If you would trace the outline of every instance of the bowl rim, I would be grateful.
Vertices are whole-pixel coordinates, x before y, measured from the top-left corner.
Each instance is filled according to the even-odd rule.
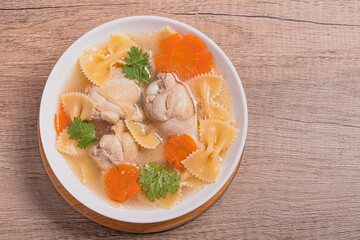
[[[50,166],[56,177],[66,190],[77,200],[90,209],[106,217],[120,221],[135,223],[151,223],[167,221],[184,215],[198,208],[212,198],[225,184],[230,177],[232,172],[237,170],[236,167],[240,160],[241,155],[244,149],[248,125],[248,112],[245,94],[240,78],[234,66],[226,55],[218,45],[203,33],[191,26],[180,21],[164,17],[156,16],[140,15],[121,18],[110,21],[96,27],[86,33],[79,38],[63,53],[54,66],[46,82],[42,95],[39,113],[39,118],[40,138],[43,139],[42,144],[46,158],[47,158]],[[186,31],[189,31],[209,43],[214,48],[216,52],[220,54],[230,68],[231,73],[235,78],[236,85],[240,93],[241,101],[243,112],[242,127],[237,137],[241,137],[240,144],[236,147],[238,147],[234,161],[233,161],[225,179],[222,184],[218,184],[210,193],[195,204],[185,210],[180,211],[173,214],[164,214],[156,219],[138,219],[130,218],[127,216],[115,216],[110,214],[103,208],[97,206],[88,199],[86,199],[74,190],[80,190],[82,189],[77,189],[68,184],[63,174],[68,174],[70,173],[65,173],[56,168],[57,164],[53,158],[51,158],[51,151],[56,152],[54,147],[50,148],[48,144],[44,144],[48,131],[43,123],[48,115],[44,108],[47,103],[46,98],[49,94],[52,79],[57,77],[55,72],[64,61],[64,56],[69,55],[73,49],[84,41],[91,35],[101,30],[112,25],[122,24],[133,21],[147,21],[152,20],[164,22],[163,26],[169,25],[173,25]],[[143,209],[141,211],[157,211]],[[73,174],[69,166],[67,166],[72,175]],[[86,186],[82,185],[83,188],[87,188]]]

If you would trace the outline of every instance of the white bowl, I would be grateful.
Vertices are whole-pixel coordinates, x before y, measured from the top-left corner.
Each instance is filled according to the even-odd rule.
[[[248,120],[246,99],[240,79],[234,67],[226,55],[214,42],[201,32],[190,26],[181,22],[163,17],[151,16],[135,16],[118,19],[104,24],[93,29],[81,37],[68,48],[60,58],[54,67],[46,83],[42,97],[39,116],[39,120],[40,136],[42,141],[44,152],[51,168],[58,179],[70,194],[87,207],[100,214],[113,219],[126,222],[139,223],[149,223],[165,221],[179,217],[194,210],[204,204],[218,192],[227,181],[235,170],[243,151],[246,137]],[[233,100],[236,124],[239,129],[239,133],[235,141],[231,147],[223,163],[222,170],[215,184],[209,184],[200,191],[186,199],[176,206],[169,210],[161,209],[155,209],[151,210],[124,208],[122,207],[116,208],[84,186],[80,182],[68,165],[65,159],[55,149],[55,143],[56,135],[53,123],[53,118],[58,106],[59,95],[64,86],[68,75],[85,49],[95,46],[109,38],[112,33],[119,32],[150,30],[157,30],[165,26],[170,26],[177,31],[181,33],[188,33],[197,36],[205,42],[209,51],[212,53],[215,63],[224,75]]]

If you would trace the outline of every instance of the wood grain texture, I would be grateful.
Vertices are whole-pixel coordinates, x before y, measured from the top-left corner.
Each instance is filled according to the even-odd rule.
[[[360,14],[360,2],[353,0],[333,1],[221,0],[211,1],[83,1],[56,0],[50,1],[2,0],[0,4],[0,124],[0,239],[22,239],[26,238],[43,239],[172,239],[176,238],[189,239],[196,237],[202,239],[360,239]],[[234,180],[222,198],[204,214],[187,224],[170,231],[149,235],[124,233],[101,226],[84,217],[71,208],[59,195],[49,180],[42,164],[37,144],[36,128],[38,111],[43,87],[50,72],[57,60],[73,41],[94,27],[110,20],[131,15],[160,15],[182,21],[195,27],[210,37],[224,50],[236,67],[244,86],[248,101],[249,115],[249,127],[246,150],[242,163]]]

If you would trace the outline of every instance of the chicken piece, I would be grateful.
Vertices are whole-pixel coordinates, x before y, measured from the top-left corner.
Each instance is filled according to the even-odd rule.
[[[124,114],[121,108],[118,106],[106,100],[106,98],[101,95],[97,92],[95,87],[92,87],[86,90],[86,91],[89,97],[96,103],[95,107],[95,111],[94,118],[97,119],[101,119],[111,123],[118,121],[121,118],[119,117],[124,115]]]
[[[153,120],[159,127],[162,133],[166,136],[171,136],[175,134],[187,134],[194,137],[196,140],[196,125],[194,104],[188,89],[181,83],[176,80],[174,75],[170,73],[165,74],[159,74],[158,79],[149,84],[149,85],[145,91],[145,111],[149,118]]]
[[[101,87],[96,86],[92,86],[86,90],[89,96],[96,104],[95,108],[97,112],[96,116],[102,119],[112,123],[116,123],[120,118],[127,118],[136,121],[141,121],[143,117],[141,112],[136,105],[140,97],[140,89],[133,80],[130,80],[124,77],[121,73],[117,72],[112,79],[107,82]]]
[[[112,129],[115,133],[115,134],[122,144],[124,156],[124,160],[128,162],[133,162],[137,159],[139,151],[136,143],[133,138],[129,132],[124,132],[124,127],[125,129],[124,122],[120,121],[112,127]]]
[[[118,165],[122,163],[134,164],[138,156],[139,151],[137,145],[128,132],[123,132],[123,128],[119,122],[112,127],[113,133],[102,136],[98,144],[92,146],[89,151],[90,155],[97,163],[99,167],[103,170],[107,170],[114,165]]]
[[[121,143],[117,137],[113,134],[109,134],[103,136],[98,144],[92,146],[89,151],[90,155],[96,161],[98,165],[102,170],[106,170],[114,165],[118,165],[119,164],[124,160],[123,151]]]

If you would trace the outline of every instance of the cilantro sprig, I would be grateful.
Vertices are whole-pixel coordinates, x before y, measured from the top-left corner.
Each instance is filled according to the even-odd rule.
[[[122,66],[122,72],[124,73],[126,78],[133,80],[134,80],[139,86],[142,81],[147,83],[151,81],[151,67],[149,61],[148,54],[142,52],[142,49],[137,48],[139,47],[132,46],[128,52],[129,57],[130,58],[126,57],[124,59],[127,64],[128,65]]]
[[[84,149],[89,146],[92,142],[96,141],[97,139],[95,132],[95,127],[93,122],[89,122],[85,120],[81,120],[81,118],[74,117],[73,121],[68,125],[68,129],[67,133],[71,136],[68,138],[72,139],[79,140],[77,146]]]
[[[167,172],[164,167],[158,166],[154,163],[149,163],[144,166],[144,170],[140,171],[140,175],[142,175],[138,178],[138,182],[141,186],[141,190],[145,192],[150,201],[154,201],[156,199],[160,199],[160,197],[166,198],[168,192],[175,193],[180,186],[178,182],[181,178],[176,171]]]

